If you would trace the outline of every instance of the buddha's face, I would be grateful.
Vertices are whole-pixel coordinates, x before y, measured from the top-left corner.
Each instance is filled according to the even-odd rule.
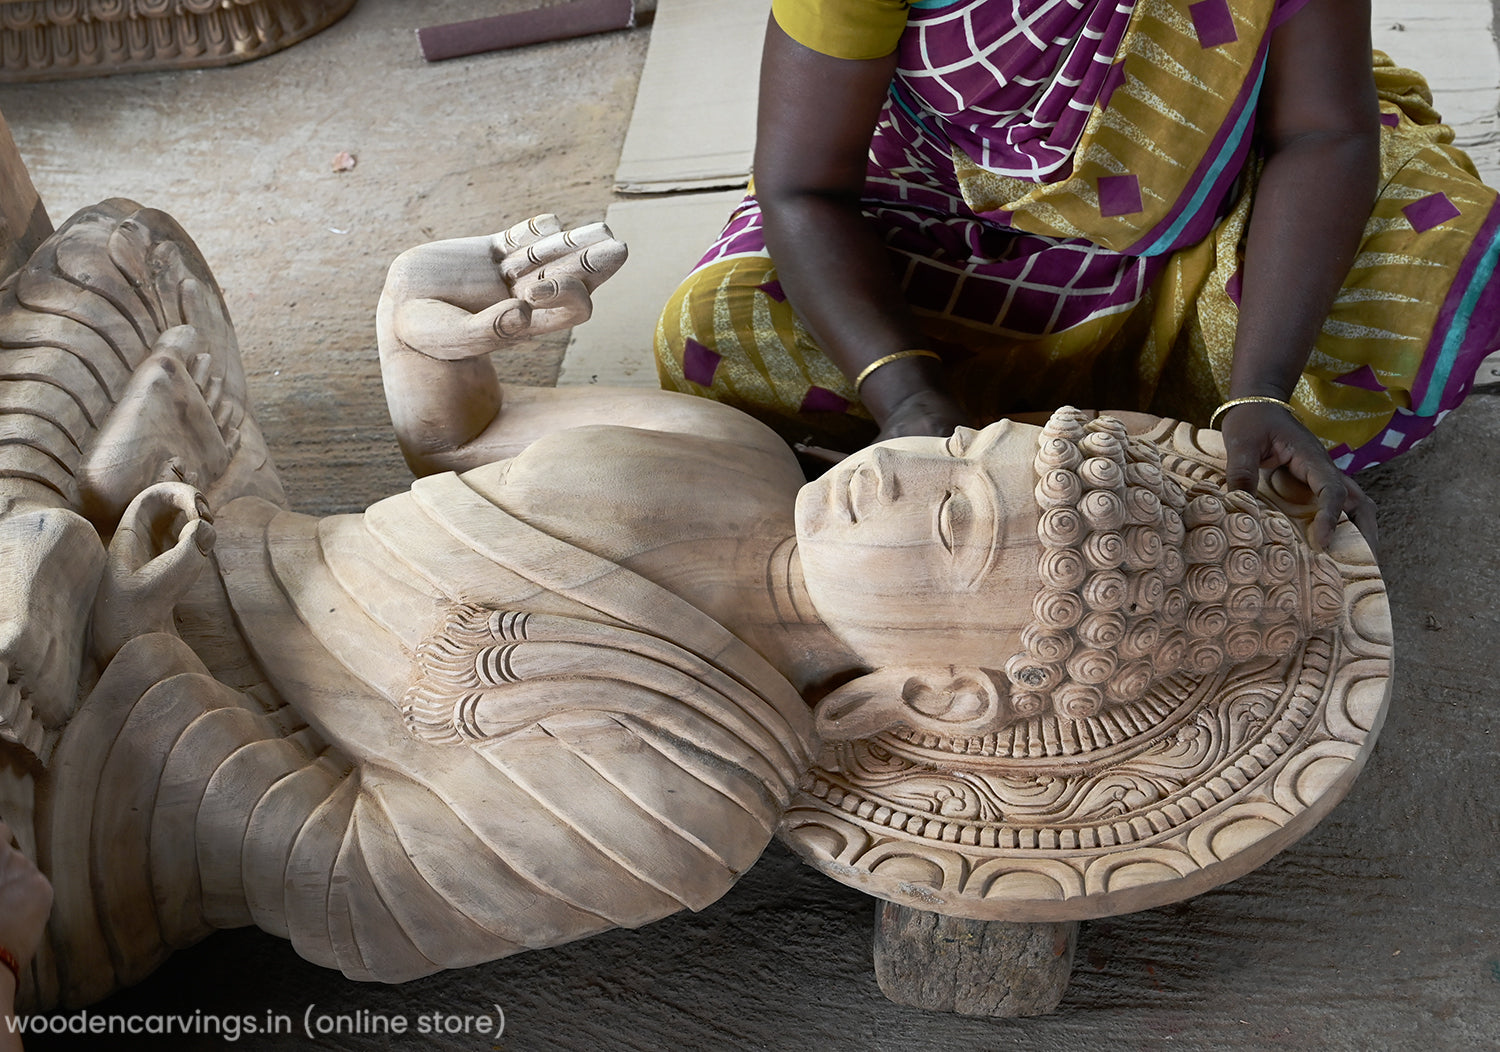
[[[1003,420],[980,431],[960,427],[951,438],[906,438],[887,441],[858,452],[800,491],[795,510],[799,549],[809,594],[828,626],[871,665],[993,665],[1015,649],[1020,631],[1031,619],[1032,600],[1037,590],[1038,515],[1032,470],[1039,428]]]

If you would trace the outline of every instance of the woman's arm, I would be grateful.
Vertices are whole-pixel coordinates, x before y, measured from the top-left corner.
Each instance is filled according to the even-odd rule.
[[[819,344],[847,376],[854,377],[873,361],[898,351],[925,347],[925,336],[903,301],[883,243],[860,211],[870,140],[896,66],[895,54],[868,60],[835,59],[798,44],[772,18],[768,26],[762,62],[754,179],[764,218],[766,243],[787,296]],[[946,435],[965,419],[943,390],[939,364],[931,358],[911,357],[889,363],[871,374],[860,389],[861,398],[880,426],[882,439],[902,435]]]
[[[1261,395],[1288,401],[1352,263],[1378,191],[1380,123],[1371,71],[1370,0],[1314,0],[1274,33],[1258,116],[1259,134],[1266,158],[1249,225],[1240,313],[1231,377],[1230,398]],[[1284,465],[1314,491],[1319,507],[1311,538],[1319,548],[1329,543],[1340,512],[1347,512],[1373,545],[1375,535],[1374,506],[1355,484],[1336,468],[1318,440],[1280,406],[1249,403],[1229,410],[1222,420],[1232,487],[1254,490],[1260,469]]]

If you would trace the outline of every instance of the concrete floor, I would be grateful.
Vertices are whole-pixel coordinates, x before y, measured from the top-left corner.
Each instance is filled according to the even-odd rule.
[[[1377,501],[1398,644],[1398,684],[1378,751],[1345,803],[1308,837],[1251,875],[1183,904],[1084,925],[1072,988],[1057,1013],[1042,1019],[996,1022],[928,1014],[885,1002],[870,971],[871,900],[820,877],[776,845],[727,898],[701,913],[392,988],[355,984],[299,960],[288,944],[254,931],[225,932],[175,957],[149,981],[96,1007],[95,1012],[289,1016],[299,1036],[305,1012],[467,1018],[505,1011],[504,1037],[399,1038],[367,1033],[320,1038],[315,1046],[339,1049],[1043,1049],[1500,1049],[1500,715],[1495,686],[1500,584],[1494,509],[1500,506],[1500,399],[1478,394],[1411,456],[1360,478]],[[55,221],[99,197],[124,194],[173,213],[198,240],[228,293],[259,414],[298,508],[317,514],[358,508],[406,483],[385,416],[373,348],[372,311],[386,263],[402,248],[425,239],[486,231],[549,208],[578,223],[602,216],[649,31],[644,30],[425,67],[416,55],[414,27],[531,6],[531,0],[362,0],[346,21],[283,54],[232,70],[0,88],[0,103]],[[52,1038],[28,1048],[225,1048],[220,1038]],[[551,382],[563,347],[556,338],[519,352],[500,366],[509,379]],[[234,1048],[316,1047],[297,1037],[240,1039]],[[359,156],[356,170],[336,176],[329,162],[342,149]]]

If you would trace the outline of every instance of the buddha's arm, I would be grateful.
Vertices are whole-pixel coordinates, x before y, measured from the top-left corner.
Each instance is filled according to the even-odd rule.
[[[545,434],[582,425],[612,424],[721,438],[751,445],[777,441],[762,426],[728,407],[683,395],[654,390],[599,387],[533,388],[502,385],[488,356],[526,339],[581,323],[591,314],[590,293],[623,264],[627,250],[601,223],[563,233],[555,216],[540,216],[496,235],[431,243],[408,250],[391,266],[377,312],[377,331],[385,391],[394,427],[407,462],[418,475],[471,468],[511,457]]]

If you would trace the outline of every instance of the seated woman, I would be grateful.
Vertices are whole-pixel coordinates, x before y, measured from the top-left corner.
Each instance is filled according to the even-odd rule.
[[[1372,72],[1368,0],[1088,0],[828,0],[775,0],[764,51],[753,190],[662,314],[656,347],[662,386],[735,404],[794,439],[852,448],[879,436],[947,434],[955,426],[1069,403],[1148,410],[1224,429],[1233,486],[1250,488],[1257,468],[1285,464],[1316,491],[1329,515],[1347,509],[1367,528],[1373,511],[1347,473],[1408,450],[1465,396],[1481,358],[1499,348],[1500,289],[1490,280],[1500,248],[1500,209],[1431,107],[1425,82],[1377,54]]]

